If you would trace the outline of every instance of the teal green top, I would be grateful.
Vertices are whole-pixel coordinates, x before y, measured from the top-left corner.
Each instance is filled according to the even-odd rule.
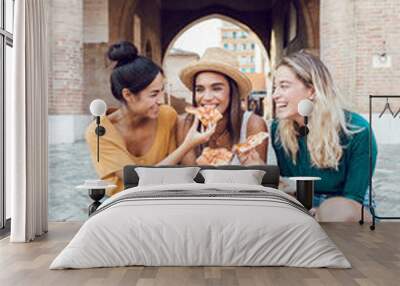
[[[315,194],[325,194],[345,197],[362,203],[369,185],[369,123],[360,115],[356,113],[345,111],[346,120],[349,124],[349,130],[361,130],[354,134],[347,136],[342,133],[340,136],[343,149],[343,154],[340,160],[338,170],[333,169],[321,169],[312,165],[308,151],[305,144],[305,137],[298,137],[299,150],[297,157],[296,164],[293,163],[290,155],[285,152],[280,142],[276,142],[278,134],[278,120],[273,120],[271,127],[271,142],[276,155],[281,176],[287,177],[296,176],[316,176],[322,179],[315,182]],[[377,146],[374,134],[372,140],[372,170],[374,171],[376,163],[377,153]]]

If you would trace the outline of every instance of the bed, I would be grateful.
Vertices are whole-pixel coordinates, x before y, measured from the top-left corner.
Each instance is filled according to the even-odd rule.
[[[145,186],[138,185],[139,177],[136,171],[139,166],[125,166],[124,177],[125,190],[106,200],[84,224],[75,236],[50,265],[50,269],[112,267],[136,265],[153,266],[273,266],[351,268],[350,264],[343,254],[330,239],[318,223],[298,201],[291,196],[277,189],[279,181],[279,169],[275,166],[222,166],[218,167],[202,166],[201,169],[240,170],[256,169],[265,171],[260,185],[229,183],[205,183],[202,175],[198,172],[193,183],[171,184],[164,184]]]

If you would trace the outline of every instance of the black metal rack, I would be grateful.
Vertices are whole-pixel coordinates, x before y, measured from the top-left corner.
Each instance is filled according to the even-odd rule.
[[[387,108],[394,118],[398,115],[399,112],[393,113],[388,102],[389,98],[400,98],[400,95],[369,95],[369,207],[372,217],[372,223],[370,226],[370,230],[375,230],[376,219],[385,220],[391,220],[400,219],[400,217],[379,216],[375,213],[375,209],[372,203],[372,195],[373,191],[372,178],[372,166],[373,162],[372,151],[372,102],[374,98],[386,99],[386,104],[384,109],[378,117],[381,117]],[[361,208],[361,220],[358,222],[362,225],[364,222],[364,205]]]

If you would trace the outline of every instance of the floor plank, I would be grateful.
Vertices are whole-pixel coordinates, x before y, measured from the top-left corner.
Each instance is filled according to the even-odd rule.
[[[235,286],[296,285],[315,286],[319,285],[380,286],[399,285],[398,273],[400,272],[400,222],[381,222],[375,231],[370,231],[367,225],[339,223],[327,223],[322,225],[329,236],[343,252],[352,264],[353,269],[315,269],[280,267],[124,267],[77,270],[64,270],[50,271],[48,268],[51,262],[66,245],[80,228],[81,223],[75,222],[61,222],[49,224],[49,233],[31,243],[10,243],[8,238],[0,240],[0,285],[4,286],[31,285],[64,285],[68,286],[77,285],[125,285],[148,286],[178,286],[183,285],[206,286],[224,285]]]

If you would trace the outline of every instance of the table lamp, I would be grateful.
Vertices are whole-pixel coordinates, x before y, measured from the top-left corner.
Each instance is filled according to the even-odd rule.
[[[90,107],[90,111],[93,116],[95,116],[96,120],[97,128],[96,126],[95,132],[97,136],[97,162],[99,162],[99,137],[104,135],[106,131],[104,127],[100,125],[100,116],[104,116],[106,112],[107,105],[106,104],[103,100],[99,99],[96,99],[91,102]]]

